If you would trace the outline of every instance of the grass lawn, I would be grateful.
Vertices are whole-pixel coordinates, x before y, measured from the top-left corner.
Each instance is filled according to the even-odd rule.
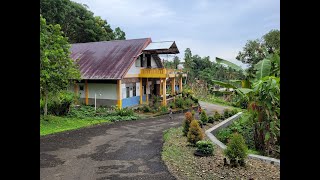
[[[42,118],[41,117],[40,124],[40,134],[41,136],[51,134],[68,130],[77,129],[88,126],[105,122],[111,122],[111,120],[105,119],[101,119],[89,118],[81,119],[77,118],[65,117],[53,116],[49,115],[45,120]]]

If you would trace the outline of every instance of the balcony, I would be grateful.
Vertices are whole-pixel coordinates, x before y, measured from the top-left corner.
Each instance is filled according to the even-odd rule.
[[[180,70],[171,69],[161,68],[144,68],[146,69],[141,69],[140,72],[139,77],[146,78],[166,78],[170,77],[171,78],[177,76],[179,72],[183,72]]]

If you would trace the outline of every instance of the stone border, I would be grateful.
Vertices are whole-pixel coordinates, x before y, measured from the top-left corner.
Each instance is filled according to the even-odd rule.
[[[234,121],[240,118],[242,112],[240,112],[228,118],[220,123],[209,129],[205,131],[205,133],[209,138],[212,142],[216,144],[223,149],[226,149],[226,145],[224,144],[220,141],[214,136],[217,132],[219,130],[228,126]],[[278,159],[273,158],[269,157],[252,154],[248,154],[248,157],[252,159],[256,159],[272,164],[279,165],[280,167],[280,160]]]

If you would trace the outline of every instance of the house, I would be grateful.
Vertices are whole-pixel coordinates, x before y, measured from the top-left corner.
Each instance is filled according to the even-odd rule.
[[[116,105],[121,108],[133,106],[141,104],[148,104],[152,94],[162,97],[162,104],[166,106],[168,94],[166,92],[167,84],[182,93],[182,70],[177,70],[165,69],[158,54],[177,54],[179,51],[174,41],[152,42],[151,38],[144,38],[140,39],[122,40],[83,43],[71,44],[71,58],[79,65],[81,76],[81,81],[72,83],[72,89],[80,96],[80,100],[87,105],[94,105],[96,100],[97,106],[107,106]],[[174,97],[177,92],[173,91],[170,93]]]

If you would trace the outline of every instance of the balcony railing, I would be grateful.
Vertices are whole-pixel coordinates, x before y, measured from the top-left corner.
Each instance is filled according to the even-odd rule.
[[[177,72],[181,72],[181,70],[170,69],[162,68],[144,68],[146,69],[141,69],[140,71],[140,75],[139,75],[140,77],[151,78],[160,78],[175,77],[177,73]]]

